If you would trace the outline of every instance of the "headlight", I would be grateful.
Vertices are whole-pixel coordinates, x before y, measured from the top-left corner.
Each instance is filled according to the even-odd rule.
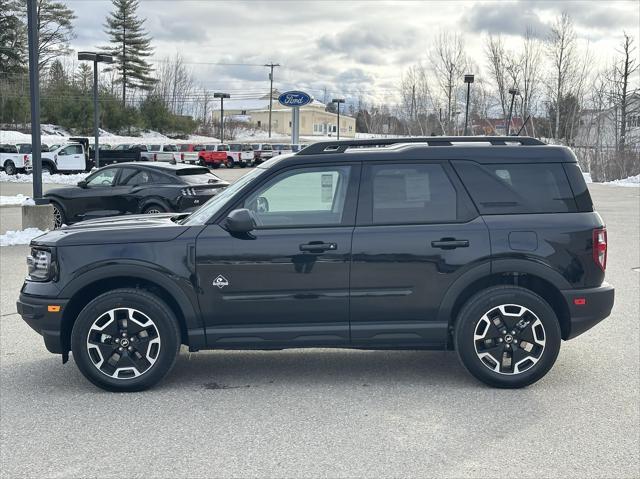
[[[31,253],[27,258],[28,272],[28,279],[34,281],[47,281],[51,279],[53,275],[52,255],[50,251],[32,248]]]

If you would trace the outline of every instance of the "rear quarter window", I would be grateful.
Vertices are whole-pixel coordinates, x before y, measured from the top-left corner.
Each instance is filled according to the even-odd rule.
[[[575,200],[562,164],[558,163],[480,164],[470,161],[453,161],[453,165],[482,215],[501,214],[554,213],[576,212],[577,208]]]

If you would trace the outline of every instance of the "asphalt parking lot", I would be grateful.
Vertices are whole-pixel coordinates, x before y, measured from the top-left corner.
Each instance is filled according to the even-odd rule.
[[[640,247],[640,189],[592,185],[592,197],[608,226],[609,252],[607,280],[616,286],[616,304],[611,317],[579,338],[563,344],[557,364],[543,380],[528,388],[516,391],[491,389],[477,382],[462,369],[454,352],[311,350],[292,350],[276,352],[203,352],[191,354],[184,350],[171,374],[153,390],[132,394],[105,393],[85,381],[71,360],[66,365],[45,350],[42,340],[15,313],[15,303],[25,272],[26,246],[0,247],[0,477],[302,477],[428,477],[638,477],[640,473],[640,308]],[[29,192],[14,185],[10,194],[2,184],[3,195]],[[8,208],[0,208],[0,221],[10,221]],[[241,174],[243,170],[220,170],[220,176]]]

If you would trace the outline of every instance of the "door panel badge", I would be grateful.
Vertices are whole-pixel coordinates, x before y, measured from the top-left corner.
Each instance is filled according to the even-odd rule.
[[[226,277],[222,275],[218,275],[213,281],[213,286],[217,286],[220,290],[221,289],[230,284]]]

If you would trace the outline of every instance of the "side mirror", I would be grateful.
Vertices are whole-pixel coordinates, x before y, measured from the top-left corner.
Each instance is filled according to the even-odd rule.
[[[77,183],[77,185],[78,187],[83,188],[87,188],[87,181],[83,180],[82,180]]]
[[[228,231],[234,233],[248,233],[256,228],[256,222],[251,212],[247,209],[237,209],[230,212],[225,221],[225,226]]]

